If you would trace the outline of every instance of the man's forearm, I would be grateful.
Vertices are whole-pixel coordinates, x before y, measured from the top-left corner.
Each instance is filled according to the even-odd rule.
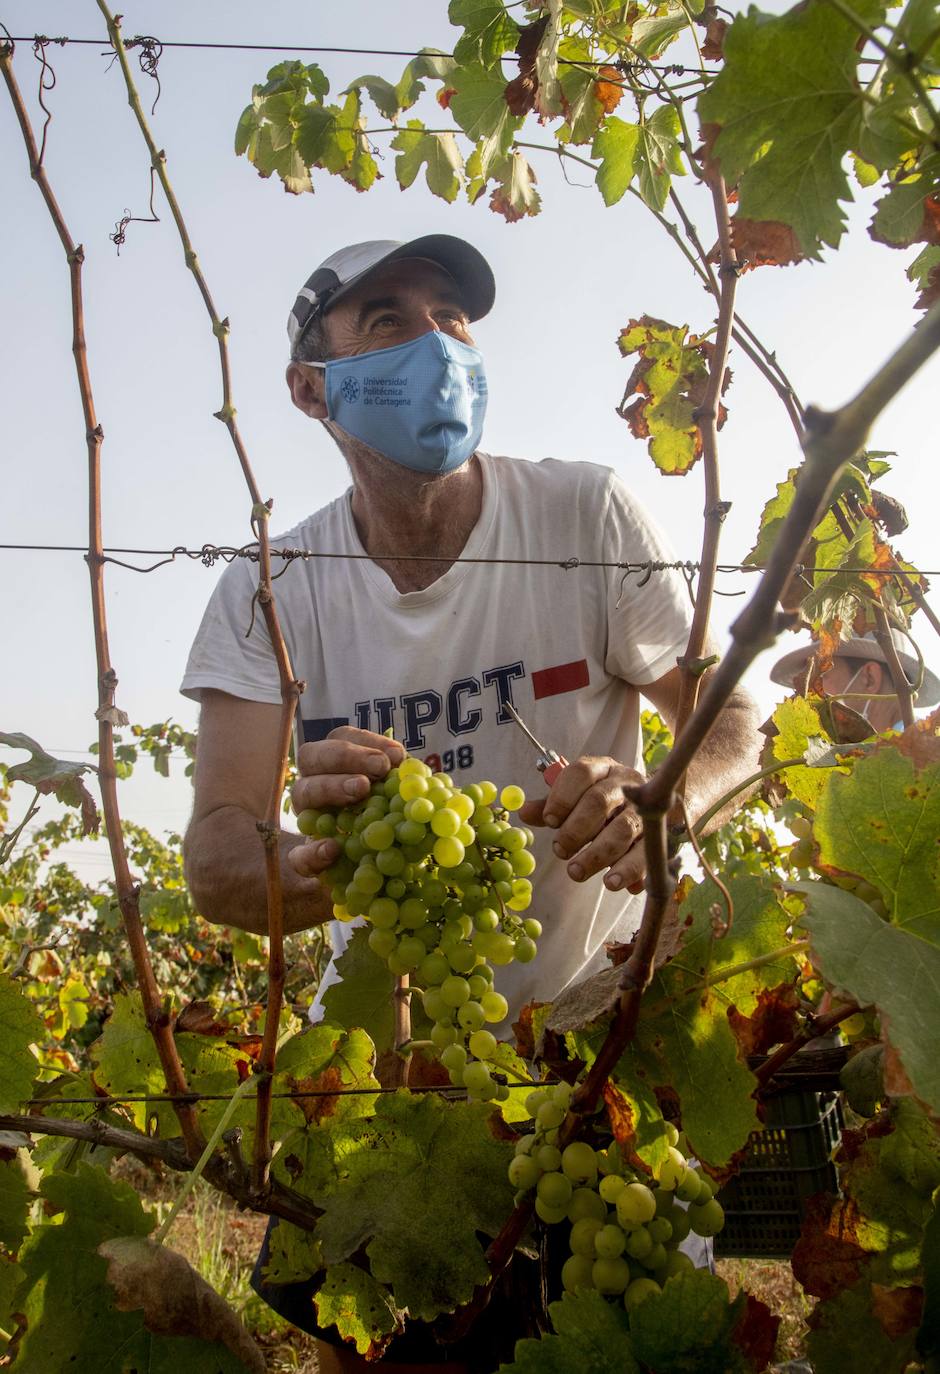
[[[718,717],[712,730],[695,756],[687,771],[686,800],[690,821],[694,822],[717,801],[759,768],[759,757],[762,738],[759,733],[760,716],[756,704],[748,693],[741,691],[732,696]],[[704,833],[709,833],[725,822],[746,797],[746,792],[737,793],[710,821]]]
[[[189,826],[184,845],[185,873],[196,907],[207,920],[260,934],[267,932],[267,894],[264,848],[255,819],[236,806],[217,809]],[[288,851],[302,841],[301,837],[282,833],[279,842],[285,930],[289,934],[331,919],[332,907],[328,893],[313,879],[301,878],[287,861]]]

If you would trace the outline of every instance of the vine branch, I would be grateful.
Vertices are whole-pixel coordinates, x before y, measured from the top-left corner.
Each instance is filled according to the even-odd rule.
[[[117,794],[113,726],[127,721],[114,703],[118,679],[110,657],[103,572],[104,563],[101,512],[101,448],[104,435],[95,410],[85,339],[82,276],[84,248],[73,241],[42,164],[29,117],[12,69],[12,43],[0,46],[0,68],[20,126],[30,166],[30,174],[40,190],[69,265],[73,334],[72,349],[85,424],[88,476],[88,555],[98,682],[98,772],[107,836],[115,877],[117,895],[148,1026],[154,1040],[170,1094],[186,1095],[188,1085],[174,1038],[171,1020],[156,982],[140,914],[139,886],[131,876],[122,828]],[[188,1151],[195,1160],[204,1144],[192,1104],[177,1101],[174,1106]]]
[[[268,993],[263,1040],[258,1063],[259,1079],[252,1176],[255,1191],[260,1197],[270,1184],[272,1085],[285,980],[283,899],[278,840],[281,796],[285,785],[291,739],[297,707],[304,685],[295,678],[274,603],[268,523],[272,503],[262,500],[237,423],[232,394],[228,347],[229,321],[219,316],[190,238],[186,224],[168,176],[165,152],[157,147],[141,104],[120,30],[120,17],[111,14],[105,0],[97,0],[124,78],[128,100],[150,154],[151,161],[166,198],[183,247],[185,264],[192,274],[208,314],[217,341],[222,385],[222,405],[216,416],[228,429],[252,502],[252,524],[259,542],[259,583],[257,597],[264,616],[278,670],[282,701],[278,735],[278,754],[273,768],[265,816],[258,824],[264,850],[268,920],[269,958]]]

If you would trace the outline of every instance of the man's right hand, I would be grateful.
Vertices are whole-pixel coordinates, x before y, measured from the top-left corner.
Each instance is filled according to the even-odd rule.
[[[306,809],[340,808],[357,804],[367,797],[373,783],[386,777],[390,769],[400,763],[405,756],[404,747],[398,742],[383,735],[343,725],[332,732],[325,740],[303,744],[298,752],[298,778],[291,791],[292,807],[297,814]],[[297,845],[289,851],[288,860],[297,873],[304,877],[315,877],[336,860],[340,852],[338,843],[334,839],[314,837],[307,843]]]

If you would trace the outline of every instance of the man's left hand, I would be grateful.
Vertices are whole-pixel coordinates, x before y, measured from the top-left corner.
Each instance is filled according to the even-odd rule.
[[[557,831],[552,848],[559,859],[568,860],[567,873],[575,882],[582,882],[604,869],[608,870],[604,878],[605,886],[614,892],[625,888],[636,893],[642,889],[645,869],[641,819],[623,790],[645,782],[643,775],[611,758],[581,757],[565,767],[544,800],[526,802],[519,814],[524,824],[537,826],[548,825]]]

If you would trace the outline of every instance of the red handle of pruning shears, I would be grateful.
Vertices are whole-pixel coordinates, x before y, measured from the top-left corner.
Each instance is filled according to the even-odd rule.
[[[512,717],[538,752],[536,766],[543,775],[547,786],[551,788],[569,762],[556,751],[545,746],[538,740],[527,726],[513,706],[507,702],[506,707]]]

